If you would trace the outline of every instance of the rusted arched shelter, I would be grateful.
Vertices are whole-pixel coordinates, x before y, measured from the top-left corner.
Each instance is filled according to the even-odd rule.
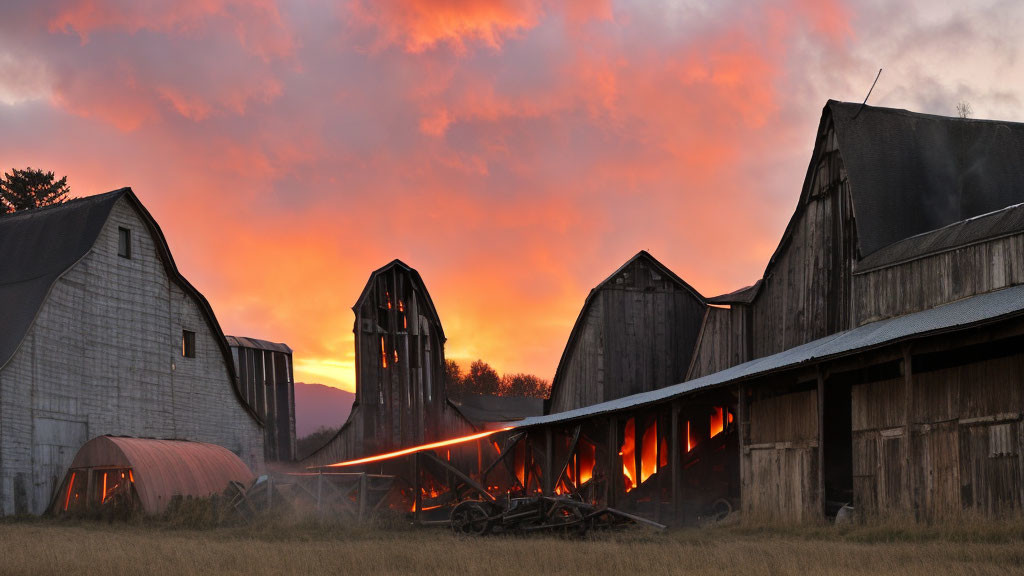
[[[221,446],[199,442],[107,436],[101,436],[88,441],[77,453],[51,505],[54,513],[94,511],[108,505],[139,506],[144,514],[157,514],[164,511],[174,496],[203,497],[222,492],[232,481],[248,484],[254,477],[247,465],[237,456]]]

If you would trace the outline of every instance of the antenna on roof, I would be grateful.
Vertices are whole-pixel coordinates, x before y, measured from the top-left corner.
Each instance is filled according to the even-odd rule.
[[[860,107],[853,117],[853,120],[857,118],[865,105],[882,72],[882,69],[880,68],[873,83]]]

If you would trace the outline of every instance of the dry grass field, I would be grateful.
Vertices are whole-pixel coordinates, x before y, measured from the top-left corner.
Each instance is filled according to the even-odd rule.
[[[554,574],[635,575],[639,574],[860,575],[892,574],[930,576],[947,575],[1024,574],[1024,523],[1016,522],[935,527],[918,526],[832,527],[754,529],[740,526],[655,532],[639,528],[578,538],[552,536],[461,538],[441,529],[414,529],[398,525],[387,528],[353,528],[313,522],[259,522],[246,526],[201,528],[177,526],[166,522],[137,522],[67,521],[30,519],[0,521],[0,574],[74,576],[136,574],[152,576],[202,574],[262,575],[267,574],[371,574],[379,576],[395,574]]]

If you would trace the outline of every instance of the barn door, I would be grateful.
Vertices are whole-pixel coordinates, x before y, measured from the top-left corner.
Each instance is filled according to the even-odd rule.
[[[50,503],[57,485],[62,479],[78,450],[87,440],[87,424],[83,422],[38,417],[33,419],[34,434],[33,467],[33,480],[30,509],[33,514],[42,514]]]

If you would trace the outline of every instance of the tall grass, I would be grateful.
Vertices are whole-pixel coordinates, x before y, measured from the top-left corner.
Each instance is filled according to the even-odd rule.
[[[544,536],[460,537],[442,529],[413,529],[399,519],[385,520],[386,526],[356,526],[335,520],[312,517],[259,516],[244,524],[186,526],[181,522],[137,519],[129,522],[68,521],[35,519],[0,522],[0,574],[43,574],[78,575],[144,574],[151,576],[170,574],[489,574],[547,574],[644,575],[666,574],[839,575],[895,574],[913,576],[996,574],[1024,574],[1024,528],[1019,520],[926,526],[911,524],[757,528],[741,524],[660,532],[639,528],[574,537]]]

